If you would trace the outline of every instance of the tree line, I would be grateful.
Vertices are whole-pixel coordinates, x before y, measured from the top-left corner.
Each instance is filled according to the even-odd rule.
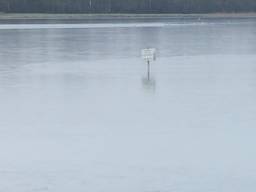
[[[0,0],[0,12],[11,13],[196,13],[237,12],[256,12],[256,0]]]

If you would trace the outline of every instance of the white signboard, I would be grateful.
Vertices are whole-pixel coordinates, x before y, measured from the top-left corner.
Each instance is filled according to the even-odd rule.
[[[149,48],[147,49],[143,49],[141,52],[142,58],[148,61],[152,60],[156,60],[156,49],[154,48]]]

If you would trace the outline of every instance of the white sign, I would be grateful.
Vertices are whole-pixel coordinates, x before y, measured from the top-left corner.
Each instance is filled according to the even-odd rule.
[[[147,49],[143,49],[141,52],[142,58],[149,61],[152,60],[156,60],[156,49],[154,48],[149,48]]]

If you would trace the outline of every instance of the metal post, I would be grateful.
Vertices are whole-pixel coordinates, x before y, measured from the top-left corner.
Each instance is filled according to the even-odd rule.
[[[150,62],[151,61],[147,60],[147,64],[148,72],[148,80],[150,80]]]

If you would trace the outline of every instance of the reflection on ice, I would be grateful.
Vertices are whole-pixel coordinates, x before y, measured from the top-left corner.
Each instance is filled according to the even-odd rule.
[[[146,90],[150,90],[155,91],[156,87],[156,82],[154,78],[154,77],[151,76],[150,79],[147,75],[147,77],[143,77],[142,80],[142,84],[144,89]]]

